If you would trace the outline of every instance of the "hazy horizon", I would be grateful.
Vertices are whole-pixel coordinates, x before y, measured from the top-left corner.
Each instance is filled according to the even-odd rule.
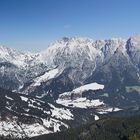
[[[123,38],[127,38],[134,35],[140,34],[140,30],[139,26],[140,22],[139,18],[140,8],[139,10],[140,0],[116,0],[118,1],[110,0],[105,1],[101,0],[82,0],[78,1],[72,0],[60,0],[62,1],[54,0],[26,0],[22,1],[16,0],[0,0],[0,20],[1,18],[0,27],[0,44],[15,49],[33,52],[38,52],[47,48],[48,44],[62,38],[66,36],[71,37],[75,36],[82,37],[87,37],[95,39],[106,39],[119,37]]]

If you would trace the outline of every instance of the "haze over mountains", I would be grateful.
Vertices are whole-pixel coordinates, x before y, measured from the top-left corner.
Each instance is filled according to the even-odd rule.
[[[76,38],[78,37],[69,38],[65,37],[51,44],[44,51],[35,54],[22,52],[1,46],[0,49],[0,79],[1,95],[0,128],[1,135],[9,137],[20,138],[35,136],[65,130],[68,128],[78,126],[86,122],[91,119],[97,120],[106,114],[111,114],[114,112],[124,112],[129,114],[129,111],[139,110],[140,100],[140,36],[135,36],[128,39],[117,38],[108,40],[95,40],[87,38]]]

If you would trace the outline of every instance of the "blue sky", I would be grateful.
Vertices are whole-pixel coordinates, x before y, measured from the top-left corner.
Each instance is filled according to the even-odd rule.
[[[140,34],[140,0],[0,0],[0,43],[9,47],[15,48],[20,50],[39,51],[45,49],[49,43],[61,38],[65,36],[77,36],[88,37],[98,39],[106,39],[114,37],[126,37],[134,35]]]

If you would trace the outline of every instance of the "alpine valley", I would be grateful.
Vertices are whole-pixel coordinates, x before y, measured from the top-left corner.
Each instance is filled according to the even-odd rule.
[[[108,40],[96,40],[87,38],[73,37],[69,38],[65,37],[51,44],[42,52],[33,54],[21,52],[2,46],[0,48],[0,137],[8,138],[10,139],[32,137],[66,130],[69,128],[73,129],[73,128],[78,127],[92,120],[99,121],[108,116],[122,117],[136,115],[140,115],[140,36],[135,36],[127,39],[115,38]]]

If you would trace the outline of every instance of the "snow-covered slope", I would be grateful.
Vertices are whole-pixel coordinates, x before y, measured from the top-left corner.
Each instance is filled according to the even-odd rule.
[[[70,98],[70,99],[75,97],[76,98],[82,96],[82,93],[89,90],[95,91],[96,90],[104,89],[104,85],[103,85],[96,83],[89,83],[91,84],[86,84],[75,89],[69,92],[66,92],[59,95],[59,98],[63,99],[64,97],[64,99],[69,98]],[[74,97],[71,97],[72,96]]]
[[[18,138],[31,137],[44,134],[53,133],[62,130],[66,129],[70,126],[63,121],[68,120],[73,120],[74,116],[70,110],[63,107],[58,106],[60,107],[55,106],[50,103],[48,104],[36,98],[31,97],[20,94],[14,93],[0,89],[0,136],[10,137],[14,138]]]
[[[83,65],[85,61],[89,62],[94,64],[96,62],[91,62],[97,60],[97,61],[101,60],[102,62],[109,59],[114,53],[119,50],[120,51],[125,55],[127,55],[127,53],[133,53],[139,50],[140,48],[140,38],[139,36],[135,36],[125,40],[120,38],[115,38],[108,40],[95,40],[87,38],[74,37],[70,38],[64,37],[64,38],[53,43],[49,45],[47,49],[39,53],[34,54],[28,53],[19,52],[19,51],[2,46],[0,48],[0,59],[3,63],[4,62],[6,61],[14,64],[17,66],[23,66],[31,64],[32,66],[37,64],[39,63],[43,63],[52,68],[52,67],[56,66],[67,67],[78,67],[78,68]],[[81,61],[79,63],[78,59],[79,60]]]
[[[51,67],[54,62],[54,65],[58,65],[60,64],[61,66],[65,65],[66,61],[70,62],[71,65],[75,66],[75,63],[79,63],[75,61],[80,60],[83,56],[83,60],[85,58],[92,60],[97,56],[99,52],[100,51],[93,47],[92,46],[93,40],[86,38],[64,38],[61,40],[57,41],[49,46],[46,50],[46,51],[41,52],[38,58],[40,61],[44,61],[45,62],[49,65],[50,63]],[[73,60],[74,60],[74,62],[70,61]],[[88,55],[85,55],[86,54]]]
[[[5,47],[6,46],[0,46],[0,62],[8,62],[13,64],[18,67],[23,67],[27,65],[28,61],[30,61],[32,58],[32,54],[28,53],[23,53],[13,49]]]
[[[82,108],[86,109],[91,108],[99,110],[96,112],[100,114],[105,114],[109,112],[115,112],[120,110],[122,109],[117,108],[113,108],[105,103],[104,102],[103,100],[99,99],[88,99],[85,94],[83,97],[83,93],[87,91],[94,91],[93,95],[94,94],[99,94],[95,92],[98,90],[102,90],[104,89],[104,85],[103,85],[96,83],[91,83],[86,85],[85,85],[77,88],[72,91],[63,93],[59,95],[59,97],[56,101],[57,103],[65,106],[71,108]],[[97,119],[97,117],[95,114],[95,119]]]
[[[57,101],[55,101],[59,104],[61,104],[65,106],[72,107],[82,108],[86,108],[91,107],[89,108],[94,108],[98,106],[104,105],[103,101],[101,101],[98,99],[94,100],[90,100],[85,97],[82,97],[82,94],[83,92],[91,90],[94,91],[101,89],[105,88],[103,87],[105,86],[100,84],[94,83],[90,83],[92,84],[88,84],[77,88],[72,91],[63,93],[59,95],[59,97]]]
[[[47,71],[49,72],[45,72],[45,74],[41,75],[41,76],[36,78],[35,80],[34,78],[34,84],[33,82],[34,85],[32,86],[38,86],[42,83],[40,82],[44,82],[54,78],[60,73],[58,69],[54,69],[52,70]]]
[[[104,105],[103,101],[101,101],[98,99],[94,100],[90,100],[85,97],[80,97],[78,98],[73,100],[67,99],[58,99],[56,102],[59,104],[61,104],[68,107],[77,108],[86,108],[84,109],[89,108],[93,108],[98,107]]]
[[[33,124],[23,123],[18,122],[18,118],[14,117],[15,118],[10,119],[12,118],[7,118],[7,120],[1,121],[0,122],[0,136],[2,136],[12,138],[19,138],[32,137],[40,135],[52,133],[60,131],[60,128],[59,127],[63,126],[67,128],[68,126],[60,121],[59,120],[51,119],[53,118],[49,119],[51,120],[45,119],[40,120],[42,121],[41,124],[38,122],[34,122]],[[53,128],[55,130],[49,130],[49,128]]]

